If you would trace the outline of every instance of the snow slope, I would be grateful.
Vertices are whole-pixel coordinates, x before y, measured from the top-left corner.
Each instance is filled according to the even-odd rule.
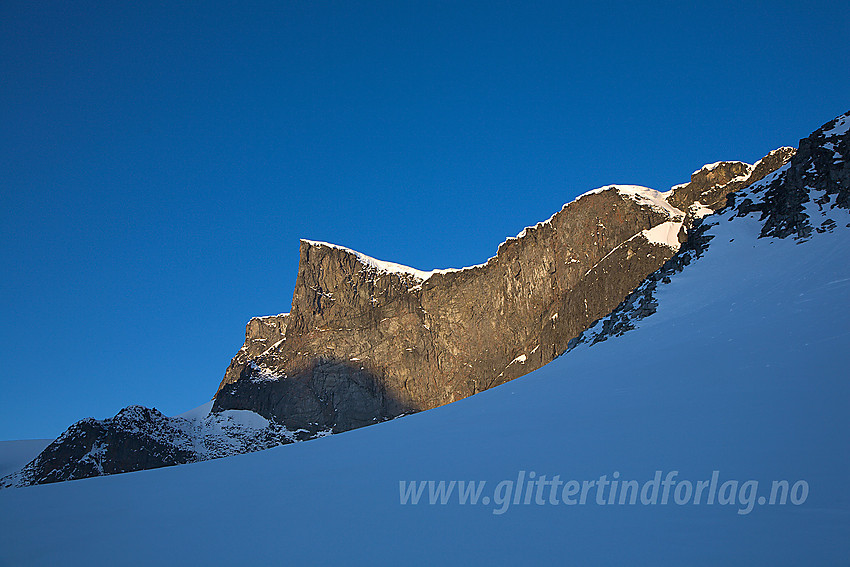
[[[0,491],[0,565],[187,564],[386,565],[846,565],[850,559],[850,454],[847,450],[850,422],[846,348],[850,334],[850,232],[847,211],[833,210],[839,228],[807,240],[756,238],[761,226],[752,216],[718,223],[708,253],[656,290],[658,312],[636,323],[638,329],[592,346],[583,345],[530,375],[441,408],[327,438],[219,460],[115,476]],[[761,496],[773,480],[806,481],[810,491],[801,505],[754,505],[748,514],[740,504],[597,505],[592,498],[584,506],[517,504],[496,515],[494,505],[428,504],[400,505],[399,480],[486,480],[485,496],[503,479],[516,479],[520,471],[583,481],[602,476],[648,481],[659,470],[696,483],[719,471],[719,479],[757,480]]]

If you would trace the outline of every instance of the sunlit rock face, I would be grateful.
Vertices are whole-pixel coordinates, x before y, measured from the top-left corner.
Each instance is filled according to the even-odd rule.
[[[290,313],[251,320],[246,330],[246,341],[229,366],[215,398],[214,410],[249,409],[293,429],[343,431],[450,403],[531,372],[565,352],[570,341],[619,305],[629,293],[676,254],[694,220],[724,205],[730,192],[741,190],[785,164],[795,151],[780,147],[754,165],[724,161],[695,171],[690,182],[665,193],[637,186],[609,186],[586,193],[544,221],[499,245],[497,255],[477,267],[427,272],[373,259],[345,247],[302,240],[299,269]]]

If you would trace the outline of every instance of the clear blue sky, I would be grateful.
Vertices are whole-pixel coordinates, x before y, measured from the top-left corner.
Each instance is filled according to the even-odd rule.
[[[0,3],[0,249],[4,271],[0,291],[0,439],[54,437],[79,418],[109,416],[130,403],[141,403],[173,415],[210,399],[252,316],[289,311],[301,237],[340,243],[373,256],[425,269],[476,264],[492,256],[501,240],[550,215],[581,192],[610,183],[635,183],[666,190],[704,163],[724,159],[755,160],[777,146],[790,145],[850,106],[850,8],[846,2],[697,3],[437,2],[185,2],[131,6],[122,2],[5,2]]]

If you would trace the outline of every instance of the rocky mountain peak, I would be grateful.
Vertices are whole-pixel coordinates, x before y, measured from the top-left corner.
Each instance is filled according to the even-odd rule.
[[[726,205],[726,196],[752,184],[783,165],[793,156],[796,150],[790,147],[782,147],[772,151],[753,165],[738,161],[718,162],[706,165],[691,174],[690,182],[674,187],[668,201],[673,205],[686,210],[695,205],[699,208],[705,208],[713,212]]]
[[[726,191],[746,185],[756,171],[780,166],[787,152],[776,151],[756,166],[735,162],[716,164],[696,172],[690,183],[666,193],[638,186],[608,186],[583,194],[548,219],[501,243],[495,256],[475,267],[426,271],[378,260],[338,245],[303,240],[291,310],[284,321],[275,321],[271,332],[266,324],[250,323],[246,342],[228,369],[215,397],[214,411],[247,408],[293,429],[342,431],[455,401],[522,375],[542,366],[565,351],[570,340],[612,309],[647,276],[673,256],[686,236],[689,195],[701,196],[711,205],[726,198]]]

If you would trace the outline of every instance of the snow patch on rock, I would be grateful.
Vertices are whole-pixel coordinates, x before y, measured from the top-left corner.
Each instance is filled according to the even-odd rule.
[[[641,233],[650,243],[667,246],[675,250],[680,249],[680,243],[678,237],[682,224],[681,222],[670,221],[660,224],[650,229],[643,230]]]

